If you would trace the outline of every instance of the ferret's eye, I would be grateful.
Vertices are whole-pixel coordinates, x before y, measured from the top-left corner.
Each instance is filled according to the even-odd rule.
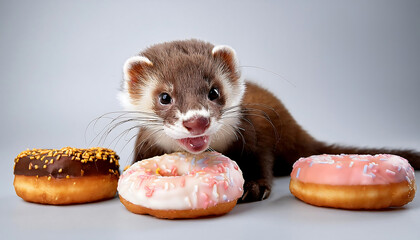
[[[211,90],[209,92],[208,96],[209,100],[213,101],[214,100],[215,100],[220,97],[219,90],[216,88],[211,88]]]
[[[161,93],[159,96],[159,100],[162,105],[167,105],[172,103],[172,99],[168,93]]]

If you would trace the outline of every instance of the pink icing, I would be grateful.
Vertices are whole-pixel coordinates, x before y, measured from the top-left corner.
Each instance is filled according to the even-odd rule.
[[[291,178],[307,183],[311,183],[333,185],[376,185],[402,182],[406,181],[410,182],[415,180],[414,170],[405,158],[394,155],[385,154],[371,155],[325,155],[317,155],[306,158],[302,158],[294,163]]]
[[[205,208],[216,205],[217,203],[233,201],[239,198],[243,192],[243,185],[244,181],[241,171],[236,163],[228,158],[217,152],[206,152],[201,154],[195,155],[187,153],[177,153],[169,154],[148,159],[135,163],[122,174],[119,180],[118,187],[119,194],[127,200],[135,204],[155,209],[186,209]]]

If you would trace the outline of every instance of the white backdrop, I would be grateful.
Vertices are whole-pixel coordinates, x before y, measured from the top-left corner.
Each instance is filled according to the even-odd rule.
[[[252,66],[266,69],[243,67],[243,75],[273,91],[285,104],[301,125],[318,139],[333,143],[362,146],[409,148],[420,150],[420,27],[420,1],[181,1],[0,1],[0,86],[1,130],[0,145],[2,174],[0,178],[0,196],[13,195],[13,157],[27,148],[60,148],[65,146],[86,147],[85,131],[90,121],[104,113],[121,110],[116,98],[122,76],[122,65],[125,60],[151,44],[180,39],[197,38],[217,44],[227,44],[236,49],[242,66]],[[115,149],[121,157],[123,166],[131,161],[131,142],[125,149],[122,141]],[[95,133],[88,129],[86,137],[91,140]]]

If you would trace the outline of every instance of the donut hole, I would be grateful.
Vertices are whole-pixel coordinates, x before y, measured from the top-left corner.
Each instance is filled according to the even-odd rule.
[[[166,168],[162,167],[162,168],[158,166],[154,171],[156,175],[166,177],[175,177],[184,175],[178,172],[178,168],[175,166],[170,167],[172,168]]]

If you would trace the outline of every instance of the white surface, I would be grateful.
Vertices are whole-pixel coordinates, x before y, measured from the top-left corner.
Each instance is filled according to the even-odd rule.
[[[87,204],[68,206],[51,206],[28,203],[14,195],[0,198],[0,225],[2,229],[2,239],[154,239],[197,239],[201,240],[230,239],[338,239],[342,240],[367,239],[403,239],[408,240],[420,239],[419,225],[420,221],[420,197],[416,197],[412,202],[402,208],[377,211],[353,211],[315,207],[304,203],[293,197],[288,190],[289,177],[276,178],[272,195],[266,201],[238,205],[227,215],[209,218],[186,220],[163,220],[148,216],[134,214],[126,210],[117,198],[107,201]],[[415,171],[419,182],[420,171]]]
[[[123,65],[126,60],[151,44],[178,39],[198,38],[217,44],[227,44],[235,49],[241,66],[257,66],[268,70],[242,67],[244,77],[257,82],[268,88],[283,101],[297,121],[317,139],[333,143],[361,146],[420,149],[420,80],[420,1],[365,0],[345,1],[227,1],[223,0],[211,1],[181,0],[133,1],[129,0],[113,1],[46,1],[2,0],[0,4],[0,127],[1,168],[9,169],[13,166],[12,159],[27,148],[61,148],[67,146],[82,148],[99,145],[113,148],[121,157],[123,166],[132,160],[133,141],[126,145],[124,139],[115,147],[110,143],[123,129],[118,129],[109,135],[107,144],[89,143],[96,134],[91,127],[84,133],[90,121],[107,112],[123,110],[116,99],[122,78]],[[11,182],[12,175],[9,171],[0,177],[0,196],[12,193]]]
[[[15,196],[12,184],[13,178],[12,170],[14,157],[27,148],[87,147],[95,133],[90,129],[85,143],[85,129],[91,120],[107,112],[121,110],[116,98],[122,77],[123,62],[151,44],[178,39],[198,38],[217,44],[228,44],[236,50],[241,66],[258,66],[269,70],[242,67],[244,76],[268,88],[282,100],[301,125],[317,138],[332,143],[343,143],[347,145],[420,149],[420,80],[420,1],[366,0],[342,1],[321,0],[317,1],[198,1],[194,0],[120,1],[45,1],[1,0],[0,5],[0,167],[3,171],[0,177],[0,226],[1,238],[30,236],[35,237],[47,236],[55,239],[76,237],[87,238],[99,235],[114,239],[124,235],[149,236],[168,239],[183,234],[205,239],[221,232],[228,237],[236,231],[239,237],[258,239],[279,236],[289,239],[296,237],[350,239],[377,239],[378,234],[385,239],[419,239],[420,205],[418,198],[402,210],[371,212],[357,212],[311,207],[289,196],[286,179],[277,180],[273,195],[267,201],[238,206],[232,213],[220,218],[180,221],[164,221],[128,213],[117,200],[85,205],[64,207],[41,206],[23,202]],[[115,149],[121,157],[122,167],[131,161],[132,142],[125,147],[123,140]],[[116,132],[108,138],[113,139],[120,132]]]

